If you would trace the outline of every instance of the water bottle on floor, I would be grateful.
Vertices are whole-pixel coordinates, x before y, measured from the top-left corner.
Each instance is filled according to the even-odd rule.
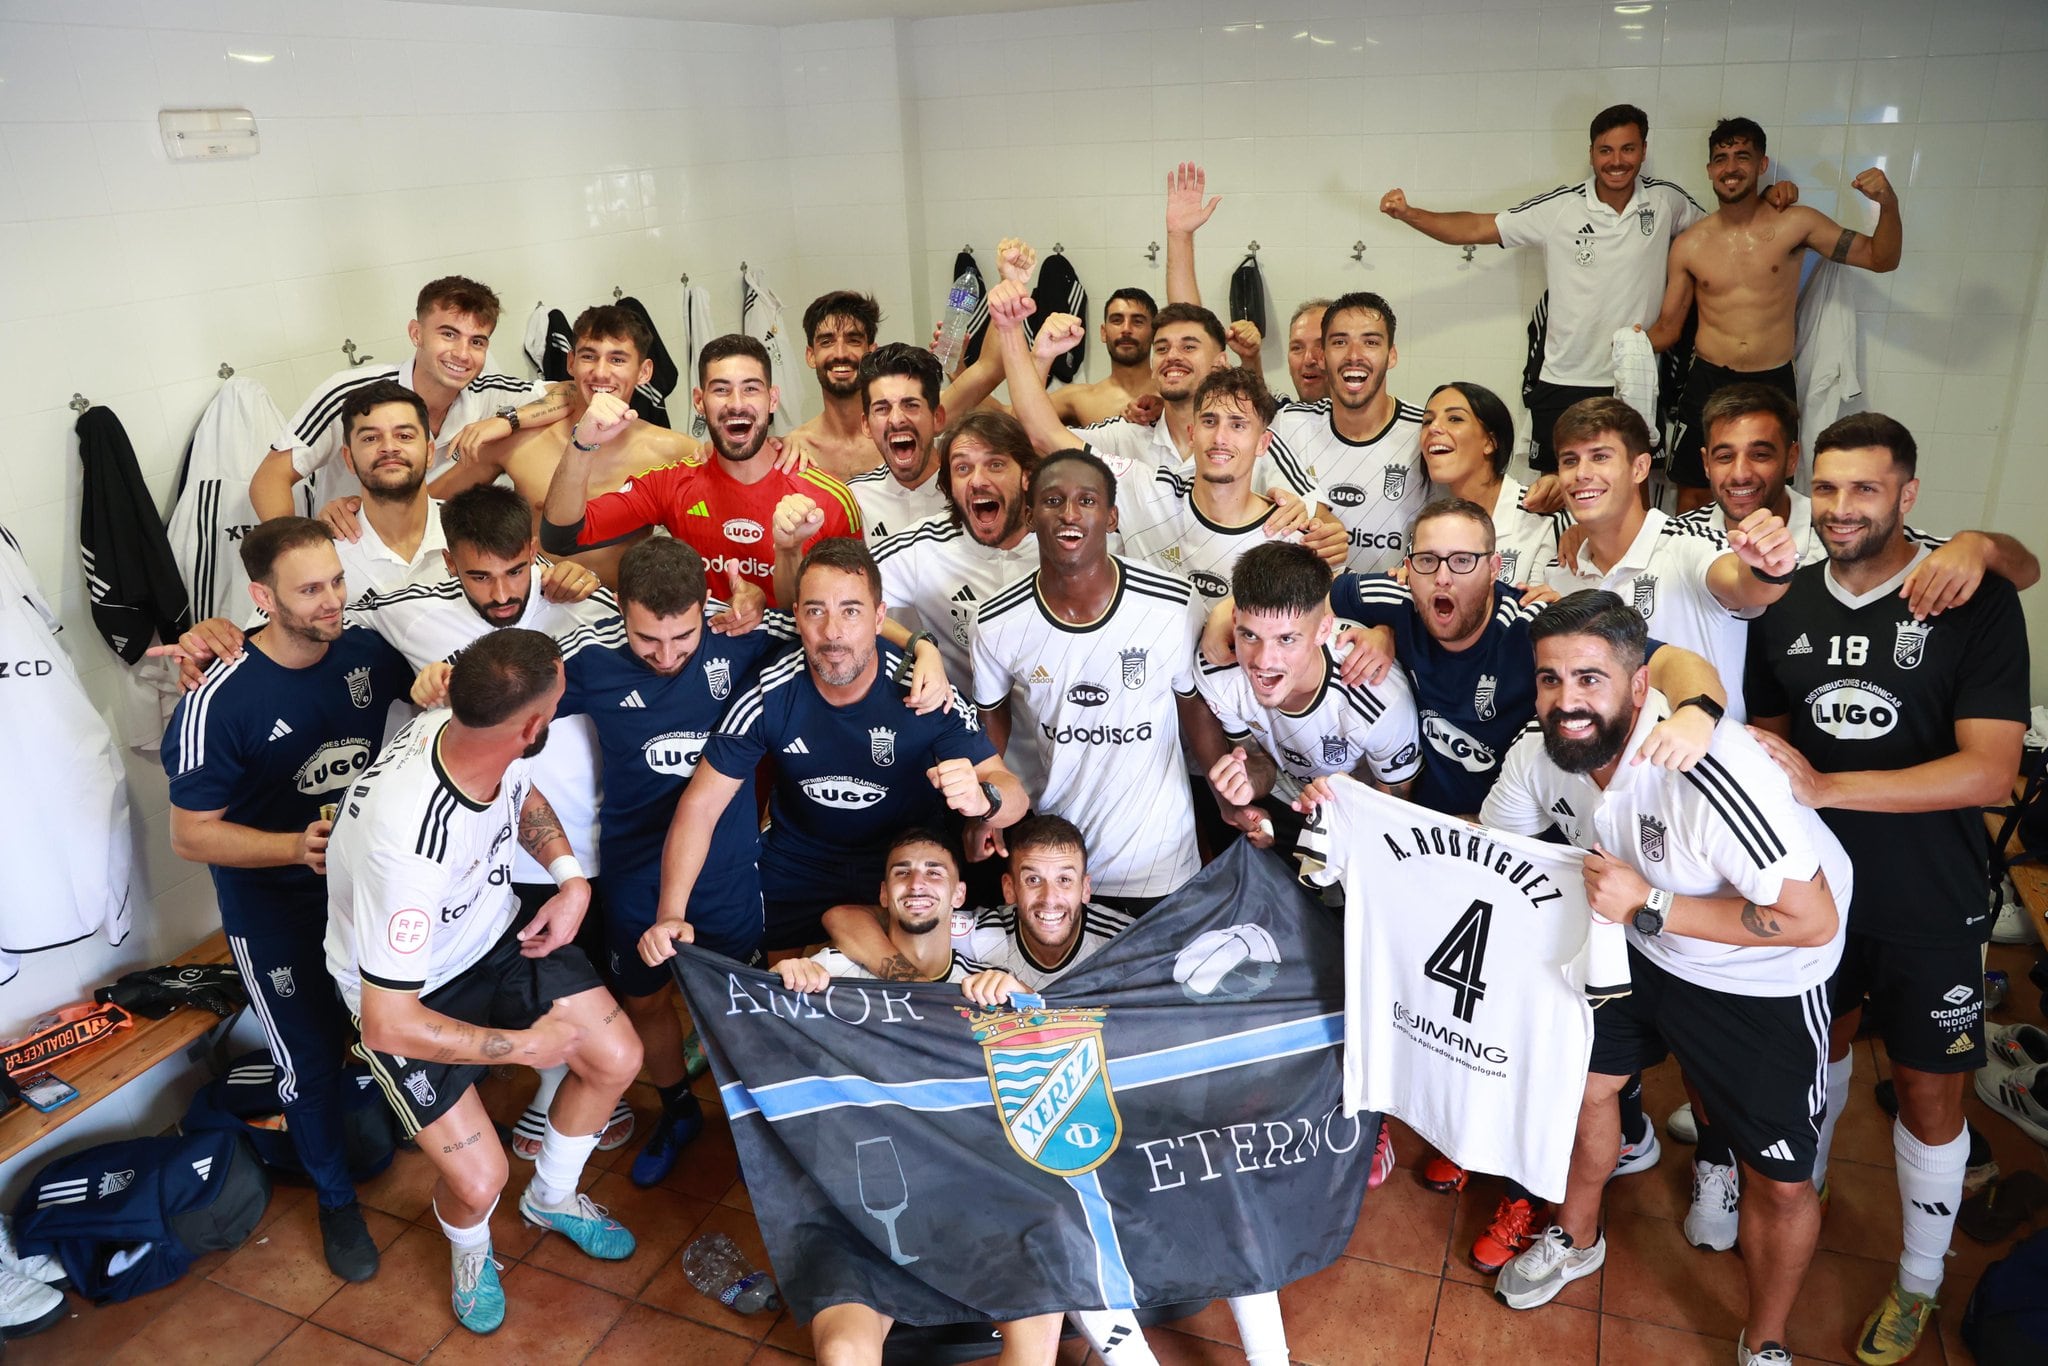
[[[754,1269],[732,1239],[724,1233],[710,1233],[698,1238],[686,1247],[681,1255],[685,1276],[696,1289],[737,1312],[745,1314],[782,1308],[773,1279],[767,1271]]]
[[[933,349],[945,375],[954,374],[961,359],[968,339],[970,325],[981,304],[982,290],[974,274],[964,270],[950,285],[946,310],[938,339]]]

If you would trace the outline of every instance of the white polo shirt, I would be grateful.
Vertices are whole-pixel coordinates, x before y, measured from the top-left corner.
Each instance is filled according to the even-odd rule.
[[[1522,505],[1528,490],[1512,476],[1504,476],[1492,515],[1496,537],[1496,551],[1501,556],[1500,581],[1512,585],[1539,583],[1556,555],[1560,524],[1569,524],[1568,513],[1540,514],[1527,511]]]
[[[419,578],[437,579],[447,576],[443,555],[447,547],[442,528],[440,501],[428,499],[426,522],[417,551],[408,561],[387,546],[365,515],[357,515],[362,534],[354,543],[337,536],[333,544],[344,570],[346,590],[352,599],[368,592],[382,592]]]
[[[1315,481],[1315,500],[1328,506],[1347,531],[1349,546],[1346,569],[1363,575],[1391,570],[1403,557],[1408,529],[1430,496],[1431,484],[1419,447],[1424,410],[1399,401],[1385,429],[1365,441],[1353,442],[1336,433],[1328,400],[1284,405],[1271,423],[1270,457],[1284,470],[1291,465],[1303,470]]]
[[[1555,823],[1578,849],[1599,846],[1637,870],[1651,885],[1685,897],[1741,896],[1761,907],[1776,904],[1787,881],[1804,881],[1823,870],[1840,914],[1834,936],[1826,946],[1775,948],[1730,945],[1671,933],[1648,936],[1629,926],[1630,944],[1670,973],[1711,990],[1758,997],[1795,996],[1828,980],[1839,962],[1849,920],[1853,875],[1848,855],[1817,814],[1794,799],[1786,775],[1743,727],[1717,725],[1707,755],[1685,775],[1632,761],[1651,730],[1669,715],[1668,699],[1652,688],[1608,786],[1603,791],[1589,776],[1567,773],[1550,759],[1534,722],[1510,751],[1479,815],[1482,824],[1520,834],[1535,834]]]
[[[1643,614],[1653,638],[1699,653],[1717,669],[1727,696],[1726,717],[1731,729],[1748,719],[1742,689],[1748,634],[1746,619],[1720,603],[1708,587],[1708,571],[1716,559],[1729,552],[1724,539],[1705,529],[1668,516],[1659,509],[1651,508],[1631,545],[1605,575],[1592,563],[1590,538],[1581,546],[1578,562],[1569,566],[1553,560],[1546,577],[1550,586],[1563,595],[1586,589],[1606,589]]]
[[[1070,426],[1068,430],[1077,443],[1092,450],[1107,461],[1113,456],[1150,467],[1176,469],[1186,460],[1172,438],[1167,418],[1162,414],[1159,420],[1149,426],[1134,423],[1118,416],[1083,426]]]
[[[1666,264],[1671,240],[1707,214],[1680,186],[1642,174],[1627,205],[1618,214],[1598,198],[1594,179],[1559,187],[1494,216],[1502,247],[1543,246],[1545,255],[1546,295],[1538,307],[1544,356],[1540,379],[1560,386],[1613,387],[1612,336],[1616,330],[1639,325],[1646,328],[1658,317],[1666,279]]]
[[[853,494],[862,514],[863,534],[871,546],[884,537],[910,529],[929,518],[947,516],[950,509],[940,485],[938,467],[919,485],[906,486],[897,479],[885,464],[846,479],[845,487]]]

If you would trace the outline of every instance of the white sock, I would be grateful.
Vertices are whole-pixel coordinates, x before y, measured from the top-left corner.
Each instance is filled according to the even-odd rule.
[[[495,1199],[490,1210],[486,1211],[484,1218],[474,1226],[465,1228],[452,1225],[440,1216],[437,1204],[433,1205],[436,1218],[444,1234],[458,1252],[474,1252],[488,1247],[490,1243],[489,1219],[497,1204]]]
[[[1289,1352],[1277,1293],[1266,1293],[1230,1298],[1228,1303],[1235,1320],[1248,1366],[1289,1366]]]
[[[1942,1284],[1945,1256],[1949,1248],[1957,1210],[1960,1206],[1969,1151],[1967,1126],[1952,1139],[1939,1145],[1925,1145],[1908,1131],[1903,1122],[1895,1121],[1893,1132],[1897,1177],[1902,1199],[1904,1247],[1900,1260],[1899,1282],[1903,1288],[1916,1294],[1933,1295]]]
[[[1848,1100],[1853,1071],[1853,1052],[1828,1063],[1826,1073],[1826,1111],[1821,1123],[1812,1179],[1816,1191],[1824,1185],[1836,1127]]]
[[[1156,1359],[1133,1312],[1128,1310],[1071,1311],[1069,1315],[1106,1366],[1159,1366]]]
[[[539,1085],[529,1107],[545,1113],[551,1108],[557,1092],[569,1073],[568,1065],[564,1063],[550,1068],[538,1069]]]
[[[532,1187],[540,1204],[550,1207],[562,1206],[575,1194],[584,1168],[600,1137],[599,1132],[581,1136],[563,1135],[549,1119],[545,1125],[541,1149],[536,1158]]]

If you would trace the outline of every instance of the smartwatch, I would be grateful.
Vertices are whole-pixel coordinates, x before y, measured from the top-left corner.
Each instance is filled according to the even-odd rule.
[[[513,432],[519,432],[521,424],[516,405],[507,404],[497,409],[496,416],[507,421]]]
[[[1725,708],[1708,695],[1699,694],[1680,701],[1672,709],[1673,715],[1678,710],[1688,707],[1696,707],[1702,710],[1717,724],[1725,718]]]
[[[1000,788],[991,781],[984,780],[980,784],[980,788],[989,804],[989,808],[980,819],[984,819],[995,814],[1002,806],[1002,796]]]
[[[1660,934],[1664,928],[1666,919],[1674,900],[1674,894],[1663,888],[1651,888],[1645,902],[1637,911],[1631,923],[1644,936],[1654,937]]]

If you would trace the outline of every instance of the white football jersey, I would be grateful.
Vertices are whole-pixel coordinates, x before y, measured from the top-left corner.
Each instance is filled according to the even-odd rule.
[[[405,728],[347,793],[328,848],[328,927],[324,944],[328,967],[351,1012],[361,1015],[361,984],[425,996],[483,958],[513,922],[519,907],[512,886],[512,861],[519,810],[533,784],[529,760],[514,760],[491,798],[481,801],[461,789],[442,767],[437,743],[453,713],[444,709],[424,713]]]
[[[845,487],[853,495],[861,513],[864,537],[871,545],[884,537],[905,531],[930,518],[950,516],[950,507],[940,487],[940,477],[936,470],[919,485],[907,487],[897,480],[885,464],[845,479]]]
[[[494,628],[469,602],[459,582],[438,569],[431,576],[413,580],[394,589],[360,595],[348,607],[348,621],[376,630],[417,669],[452,658]],[[546,792],[579,861],[591,876],[601,872],[597,836],[601,798],[597,736],[587,716],[566,716],[551,721],[545,750],[533,760],[534,781]],[[609,593],[600,591],[581,603],[552,603],[545,598],[540,587],[542,568],[538,563],[532,569],[525,611],[511,626],[538,631],[562,641],[579,628],[598,625],[618,616],[617,604]],[[522,849],[515,849],[515,879],[522,884],[548,884],[554,880]]]
[[[1563,596],[1585,589],[1606,589],[1642,614],[1653,638],[1698,653],[1716,668],[1727,695],[1726,718],[1737,725],[1748,718],[1742,689],[1748,637],[1748,620],[1720,603],[1708,586],[1709,567],[1729,549],[1723,539],[1711,531],[1651,508],[1632,543],[1604,575],[1593,562],[1589,537],[1573,565],[1554,560],[1546,576],[1549,585]]]
[[[1583,896],[1583,853],[1442,816],[1345,778],[1331,779],[1336,798],[1313,812],[1300,841],[1304,881],[1344,887],[1346,996],[1345,1108],[1395,1114],[1462,1167],[1510,1176],[1547,1200],[1563,1198],[1593,1039],[1592,1003],[1628,993],[1629,969],[1622,925],[1594,917]]]
[[[1039,596],[1037,572],[1000,593],[980,609],[974,648],[975,702],[986,708],[1020,698],[1037,723],[1028,735],[1013,716],[1009,751],[1035,749],[1046,780],[1033,805],[1073,821],[1088,836],[1092,885],[1103,896],[1159,897],[1180,887],[1198,870],[1190,794],[1178,728],[1177,697],[1194,695],[1192,656],[1208,609],[1187,581],[1118,556],[1119,586],[1102,618],[1082,626],[1059,621]]]
[[[1522,505],[1527,489],[1511,476],[1505,476],[1492,515],[1496,538],[1496,550],[1501,558],[1499,581],[1513,585],[1542,584],[1548,568],[1556,558],[1560,526],[1570,525],[1568,514],[1540,514],[1527,511]]]
[[[1117,492],[1120,529],[1126,554],[1188,579],[1210,606],[1230,595],[1230,574],[1239,555],[1269,539],[1265,527],[1278,510],[1272,503],[1260,503],[1257,515],[1242,525],[1227,526],[1204,515],[1195,503],[1195,473],[1160,467],[1147,473],[1135,467],[1128,473],[1114,465],[1119,477]]]
[[[1010,972],[1028,991],[1040,991],[1080,965],[1133,923],[1133,918],[1106,907],[1087,902],[1081,909],[1081,932],[1057,962],[1041,963],[1017,928],[1018,909],[1011,906],[980,910],[967,930],[952,937],[956,956],[970,960],[977,968]]]
[[[1316,500],[1328,506],[1346,529],[1350,545],[1346,568],[1361,575],[1391,570],[1403,558],[1408,528],[1429,498],[1431,484],[1420,449],[1423,409],[1397,401],[1393,417],[1381,432],[1367,441],[1354,443],[1338,435],[1333,424],[1329,399],[1285,404],[1271,423],[1270,455],[1278,463],[1303,467],[1314,480]]]
[[[1759,997],[1799,995],[1829,979],[1839,961],[1850,912],[1852,873],[1848,855],[1817,813],[1796,801],[1783,772],[1743,727],[1725,722],[1715,728],[1707,755],[1689,772],[1681,774],[1633,759],[1652,728],[1670,714],[1668,699],[1652,688],[1608,786],[1603,790],[1590,777],[1566,772],[1550,760],[1535,722],[1509,752],[1479,815],[1488,826],[1534,835],[1554,823],[1581,850],[1598,845],[1635,868],[1651,885],[1681,896],[1742,896],[1759,907],[1776,904],[1786,881],[1803,881],[1823,872],[1840,914],[1832,941],[1817,947],[1738,946],[1665,932],[1648,937],[1629,927],[1630,940],[1640,952],[1674,975],[1716,991]]]
[[[1382,684],[1351,686],[1341,682],[1337,657],[1324,647],[1324,680],[1311,704],[1296,713],[1260,704],[1239,664],[1212,665],[1198,655],[1195,661],[1197,689],[1232,742],[1253,740],[1273,757],[1280,770],[1274,789],[1275,797],[1292,801],[1310,779],[1331,774],[1354,774],[1362,763],[1379,782],[1392,786],[1413,778],[1421,769],[1418,710],[1404,669],[1391,669]]]

